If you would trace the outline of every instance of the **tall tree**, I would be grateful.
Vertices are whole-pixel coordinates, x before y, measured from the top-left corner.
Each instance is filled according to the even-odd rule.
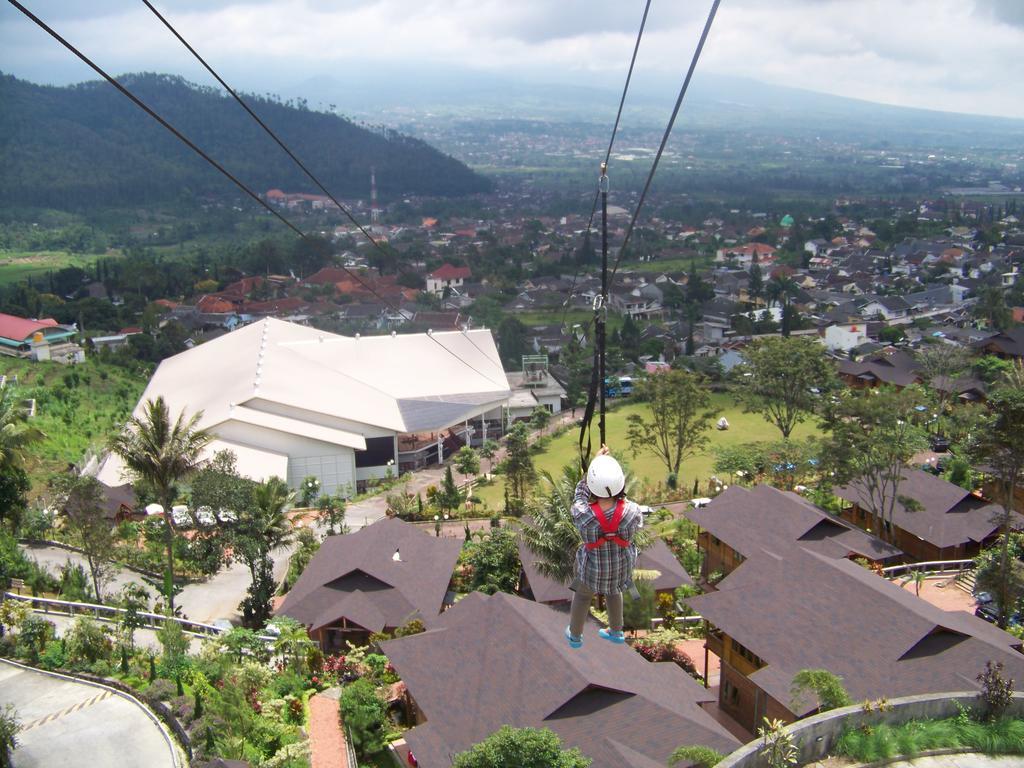
[[[198,469],[202,452],[214,438],[211,434],[197,427],[203,413],[199,412],[186,420],[184,410],[172,424],[168,407],[162,396],[146,401],[141,415],[131,417],[122,432],[115,436],[111,444],[112,451],[120,457],[127,470],[136,482],[140,481],[152,488],[164,510],[167,562],[165,578],[165,591],[170,616],[174,611],[173,579],[174,569],[173,552],[174,528],[171,507],[175,498],[177,484],[191,475]]]
[[[637,397],[645,403],[648,411],[648,419],[636,413],[629,415],[627,437],[634,456],[645,450],[653,451],[666,468],[668,475],[678,478],[679,470],[683,460],[693,455],[707,443],[707,433],[717,412],[711,405],[710,393],[702,378],[683,370],[671,370],[642,379],[636,390]]]
[[[834,371],[820,344],[808,338],[797,337],[793,338],[767,338],[754,343],[744,351],[745,361],[740,371],[742,384],[738,391],[748,411],[759,413],[779,429],[784,439],[788,439],[796,425],[804,421],[815,412],[824,392],[833,388],[835,383]]]
[[[1005,628],[1012,606],[1010,595],[1014,564],[1010,555],[1011,529],[1014,517],[1017,489],[1024,473],[1024,366],[1019,361],[987,399],[991,415],[983,428],[975,431],[976,437],[974,452],[985,465],[995,481],[996,499],[1003,509],[999,521],[1002,528],[999,587],[995,597],[999,610],[999,625]]]
[[[916,354],[916,363],[925,387],[934,397],[938,406],[938,415],[940,419],[944,416],[951,397],[954,395],[953,382],[969,368],[970,360],[965,350],[957,345],[938,343],[923,348]]]
[[[499,445],[496,441],[489,439],[485,439],[477,451],[480,457],[488,461],[488,473],[491,472],[493,459],[499,449]]]
[[[0,524],[8,524],[12,531],[18,527],[26,507],[26,494],[29,488],[29,483],[23,467],[27,449],[43,437],[42,432],[27,422],[24,410],[13,386],[9,385],[0,390]]]
[[[454,462],[459,472],[463,475],[465,480],[471,475],[476,476],[480,470],[480,464],[478,454],[473,448],[468,445],[464,445],[456,454],[454,458]]]
[[[759,264],[753,263],[749,271],[748,294],[754,307],[756,307],[758,300],[764,295],[764,284],[762,272]]]
[[[894,537],[893,515],[897,502],[909,511],[917,510],[919,502],[900,494],[900,487],[910,459],[927,445],[923,430],[914,423],[915,409],[920,403],[919,394],[910,389],[899,390],[884,388],[841,393],[827,413],[824,424],[832,433],[823,445],[825,462],[833,474],[831,479],[838,484],[850,484],[858,495],[860,506],[872,515],[873,531],[883,539],[891,541]]]
[[[506,451],[505,470],[512,509],[514,513],[521,514],[528,495],[528,490],[535,477],[535,471],[528,443],[528,433],[525,423],[517,422],[509,432],[506,439]]]
[[[262,626],[270,612],[270,601],[275,589],[272,552],[276,549],[290,543],[292,530],[286,511],[294,502],[295,497],[285,481],[277,477],[272,477],[254,487],[251,507],[240,517],[234,528],[233,550],[249,569],[251,578],[248,595],[241,606],[244,617],[248,626]]]
[[[54,477],[51,483],[64,517],[64,526],[70,535],[72,542],[82,550],[88,565],[97,603],[103,603],[103,587],[110,579],[114,572],[113,560],[115,547],[111,523],[104,515],[104,494],[98,479],[87,475],[81,477],[74,472]]]

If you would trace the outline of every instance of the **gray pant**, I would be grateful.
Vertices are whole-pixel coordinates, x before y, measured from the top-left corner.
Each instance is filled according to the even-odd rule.
[[[582,637],[583,628],[594,593],[586,584],[578,579],[571,585],[574,592],[571,608],[569,629],[571,634],[575,637]],[[623,597],[621,592],[605,594],[608,617],[609,629],[620,632],[623,628]]]

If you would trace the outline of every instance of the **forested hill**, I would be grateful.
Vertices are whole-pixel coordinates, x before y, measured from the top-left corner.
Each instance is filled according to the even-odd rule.
[[[238,189],[106,82],[89,82],[67,87],[40,86],[0,73],[0,205],[35,206],[66,209],[158,203],[203,195],[235,195]],[[388,131],[387,135],[364,129],[344,118],[255,96],[247,98],[254,110],[337,197],[369,198],[370,166],[375,166],[380,199],[386,200],[408,195],[454,196],[489,190],[490,181],[420,140]],[[125,75],[122,82],[237,177],[259,193],[275,187],[290,192],[320,192],[234,100],[215,89],[196,86],[179,77],[153,74]]]

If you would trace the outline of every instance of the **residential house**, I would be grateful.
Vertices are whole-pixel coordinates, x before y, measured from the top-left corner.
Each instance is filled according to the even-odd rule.
[[[908,317],[910,306],[904,298],[899,296],[867,296],[859,302],[861,316],[865,319],[874,319],[880,316],[888,322]]]
[[[776,545],[780,551],[788,550],[790,545],[796,545],[825,556],[837,558],[862,558],[874,563],[884,564],[902,557],[902,552],[893,546],[828,513],[796,494],[782,491],[767,485],[758,485],[751,488],[732,485],[712,500],[706,507],[687,510],[685,516],[700,527],[696,542],[704,555],[701,576],[707,582],[714,573],[726,576],[768,544],[777,540],[783,543]]]
[[[605,643],[589,630],[582,648],[570,649],[564,639],[565,614],[538,603],[502,593],[489,596],[473,592],[435,620],[431,631],[384,642],[382,648],[406,686],[407,709],[415,726],[404,736],[420,768],[447,768],[454,755],[485,739],[504,725],[552,729],[566,747],[578,747],[595,768],[620,768],[625,765],[649,768],[665,765],[672,752],[681,745],[703,745],[727,754],[739,743],[701,707],[713,701],[713,696],[673,663],[650,663],[628,646]]]
[[[1024,327],[1014,327],[994,335],[973,345],[976,349],[985,354],[991,354],[1004,359],[1019,359],[1024,358]]]
[[[446,262],[427,276],[426,281],[426,288],[427,292],[440,296],[444,293],[445,289],[456,289],[462,286],[471,276],[471,270],[467,267],[456,267]]]
[[[847,352],[861,346],[869,341],[866,323],[852,323],[850,324],[833,324],[828,326],[825,331],[824,341],[827,349],[832,352]]]
[[[656,594],[674,595],[675,590],[680,586],[693,584],[693,580],[678,561],[665,542],[660,538],[654,540],[653,544],[639,553],[635,569],[646,573]],[[520,580],[519,595],[552,606],[567,608],[572,599],[573,594],[569,587],[542,574],[537,568],[537,557],[520,538],[518,546],[522,568]]]
[[[894,502],[891,527],[888,520],[883,523],[884,537],[905,553],[908,561],[915,562],[972,558],[983,548],[991,545],[1000,532],[999,518],[1002,511],[999,505],[928,472],[908,468],[903,471],[898,488],[898,499]],[[862,482],[857,481],[834,490],[836,495],[849,504],[842,509],[841,516],[854,525],[870,531],[875,525],[871,511],[871,496]],[[1014,513],[1015,527],[1024,527],[1024,518]],[[914,504],[904,505],[904,499],[912,499]]]
[[[850,386],[855,388],[874,387],[882,384],[902,388],[921,381],[916,362],[909,353],[894,348],[871,355],[860,361],[846,360],[840,361],[838,368],[839,376]]]
[[[1006,676],[1020,679],[1024,672],[1024,656],[1019,653],[1022,641],[965,611],[943,611],[896,584],[844,558],[834,558],[792,545],[787,551],[768,545],[719,583],[715,592],[686,600],[708,622],[707,649],[722,659],[718,706],[752,733],[765,717],[791,722],[814,712],[819,705],[812,693],[794,701],[791,689],[794,677],[802,669],[824,669],[838,676],[854,701],[953,691],[978,690],[977,678],[989,660],[1003,662]]]
[[[357,646],[366,644],[371,633],[392,631],[417,618],[431,628],[441,612],[451,601],[448,597],[452,574],[463,544],[459,540],[435,536],[421,528],[396,518],[384,518],[353,533],[328,537],[285,597],[275,615],[292,617],[304,626],[324,653],[345,651],[348,641]]]

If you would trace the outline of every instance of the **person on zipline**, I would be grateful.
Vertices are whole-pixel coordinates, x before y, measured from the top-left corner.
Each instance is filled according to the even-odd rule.
[[[564,633],[571,648],[579,648],[583,641],[582,630],[594,594],[604,595],[608,613],[608,627],[599,631],[600,637],[614,643],[624,643],[623,622],[623,592],[633,589],[633,573],[638,551],[632,540],[635,533],[644,524],[640,506],[625,498],[625,476],[619,463],[610,455],[607,446],[603,446],[590,464],[586,477],[577,485],[571,511],[573,521],[583,540],[575,555],[575,578],[569,587],[574,591],[569,624]]]

